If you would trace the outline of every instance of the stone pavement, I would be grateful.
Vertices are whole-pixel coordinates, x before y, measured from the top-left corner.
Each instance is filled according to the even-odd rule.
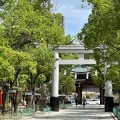
[[[82,107],[82,105],[78,105],[77,107],[74,105],[66,109],[60,110],[58,111],[60,112],[52,112],[54,111],[44,113],[42,112],[36,112],[35,116],[33,117],[27,117],[20,120],[119,120],[112,114],[114,113],[108,112],[104,112],[104,105],[86,105],[86,109],[84,110]]]

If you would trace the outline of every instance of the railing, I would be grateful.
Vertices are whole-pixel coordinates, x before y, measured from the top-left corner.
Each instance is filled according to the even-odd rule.
[[[61,109],[65,109],[73,105],[71,104],[73,103],[67,103],[69,104],[60,105],[59,108]]]
[[[35,116],[35,110],[31,108],[24,108],[19,111],[20,112],[14,113],[10,113],[12,112],[7,113],[4,115],[0,115],[0,120],[3,120],[5,119],[8,120],[6,119],[11,120],[19,120],[23,118],[23,117],[30,116]]]
[[[0,115],[0,120],[8,120],[6,119],[11,120],[18,120],[22,119],[22,113],[18,112],[19,113],[14,113],[12,114],[8,113],[4,115]]]
[[[119,120],[120,120],[120,109],[119,111],[117,107],[114,107],[113,109],[113,113],[118,119]]]
[[[35,116],[35,110],[31,108],[22,108],[24,109],[19,109],[21,110],[17,113],[8,113],[4,115],[0,115],[0,120],[8,119],[11,120],[19,120],[23,118],[23,117],[30,116]],[[73,105],[71,104],[73,103],[67,103],[69,104],[60,105],[59,108],[61,109],[65,109]],[[42,111],[45,112],[50,112],[51,111],[51,107],[45,107],[47,108],[43,108]],[[114,109],[114,111],[115,111],[115,110]],[[120,117],[120,114],[119,115]]]
[[[35,114],[35,110],[31,108],[25,108],[21,110],[23,116],[34,116]]]
[[[60,109],[65,109],[73,105],[71,104],[73,103],[69,103],[67,104],[61,105],[60,103],[59,108]],[[43,108],[42,111],[45,112],[50,112],[51,111],[51,107],[45,107],[47,108]]]
[[[50,112],[51,111],[51,107],[46,107],[48,108],[43,108],[43,110],[41,111],[46,112]]]

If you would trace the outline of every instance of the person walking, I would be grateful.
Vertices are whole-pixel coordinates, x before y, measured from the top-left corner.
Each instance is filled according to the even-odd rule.
[[[83,108],[85,111],[86,100],[85,96],[84,98],[83,96]]]
[[[76,95],[75,99],[75,103],[77,108],[78,102],[78,97]]]

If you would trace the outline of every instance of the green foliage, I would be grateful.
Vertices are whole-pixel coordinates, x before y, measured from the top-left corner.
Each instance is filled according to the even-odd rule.
[[[4,31],[3,26],[0,25],[0,46],[7,46],[8,44],[7,40],[4,38]]]
[[[76,89],[75,84],[75,79],[73,78],[73,74],[69,73],[68,72],[65,76],[63,73],[60,73],[60,84],[59,82],[60,87],[60,91],[65,94],[72,94],[70,93],[75,92]]]
[[[8,0],[3,6],[4,6],[0,14],[1,16],[1,20],[3,21],[1,24],[3,32],[0,33],[3,37],[3,42],[6,38],[8,44],[14,49],[17,50],[26,51],[34,51],[34,52],[35,53],[31,55],[37,63],[37,71],[36,76],[40,76],[37,74],[41,74],[45,72],[50,73],[51,71],[52,64],[53,60],[52,60],[54,56],[53,57],[52,51],[46,48],[44,49],[42,45],[41,49],[36,48],[37,44],[39,47],[45,40],[48,47],[49,44],[53,44],[58,45],[63,44],[67,41],[70,41],[68,37],[65,38],[64,35],[63,27],[61,26],[62,20],[62,15],[60,14],[52,14],[50,10],[52,6],[51,5],[49,0],[35,1],[21,0],[15,1],[17,0],[10,1],[12,0]],[[15,53],[14,58],[13,56],[12,61],[14,61],[14,67],[17,68],[22,69],[26,68],[30,70],[29,72],[32,73],[36,73],[35,69],[36,63],[34,64],[35,63],[29,59],[31,59],[26,52],[25,54],[19,53]],[[40,58],[37,58],[39,54]],[[27,63],[24,63],[24,59],[26,62]],[[25,58],[27,59],[26,61]]]
[[[52,50],[48,48],[45,46],[38,46],[37,48],[31,51],[29,51],[34,59],[34,61],[38,62],[37,63],[36,70],[37,68],[37,73],[39,76],[41,73],[41,76],[44,76],[43,78],[40,78],[40,75],[39,77],[38,81],[43,80],[45,80],[45,77],[46,74],[51,74],[52,70],[52,67],[55,60],[54,57]]]
[[[32,89],[30,90],[36,90],[33,88],[41,86],[44,82],[48,83],[50,80],[52,72],[52,67],[55,60],[54,57],[53,52],[49,47],[49,45],[58,45],[56,46],[67,44],[72,44],[71,36],[70,35],[66,36],[64,34],[64,29],[62,25],[62,18],[63,20],[62,14],[57,13],[57,14],[51,12],[52,4],[51,6],[50,0],[5,0],[4,2],[0,2],[1,7],[0,18],[0,58],[1,64],[0,71],[2,71],[0,75],[2,81],[3,78],[8,83],[7,79],[11,79],[12,87],[17,87],[15,88],[20,89],[24,90],[25,89],[28,83],[30,85]],[[75,91],[75,82],[72,75],[68,75],[68,76],[64,78],[64,85],[68,87],[68,88],[64,90],[66,94],[72,93],[70,92]],[[74,58],[74,55],[71,55],[65,54],[60,56],[63,58]],[[67,66],[70,68],[71,70],[71,66]],[[36,91],[32,91],[33,93]],[[6,71],[3,70],[6,69]],[[8,66],[7,68],[5,67]]]
[[[66,36],[64,34],[64,29],[62,25],[62,20],[63,18],[61,14],[56,14],[51,12],[52,5],[49,0],[3,0],[1,1],[0,2],[0,8],[1,6],[0,13],[0,65],[1,63],[0,70],[0,81],[5,81],[6,83],[10,83],[10,87],[14,89],[14,87],[19,90],[24,90],[28,84],[30,85],[33,96],[36,91],[35,92],[35,87],[39,87],[43,85],[41,84],[47,83],[51,80],[52,66],[55,60],[54,57],[53,52],[50,48],[49,50],[49,45],[58,45],[56,46],[67,44],[72,44],[70,35]],[[65,93],[69,93],[75,89],[74,80],[70,76],[65,78],[66,80],[65,85],[69,87],[69,88],[65,90],[64,89]],[[71,56],[67,55],[63,55],[63,58],[68,57],[68,58],[73,57],[73,55]],[[72,80],[71,81],[70,83],[68,79]],[[14,102],[17,104],[18,102],[19,101]],[[32,99],[31,102],[32,104]]]
[[[13,80],[15,71],[13,66],[11,66],[9,62],[1,57],[0,58],[0,72],[1,70],[0,75],[0,79],[1,83],[3,81],[9,80]]]
[[[99,86],[104,84],[104,80],[102,78],[101,74],[98,74],[98,76],[92,75],[93,83]]]
[[[98,73],[99,71],[98,77],[97,77],[93,75],[94,81],[99,84],[102,83],[102,78],[104,81],[104,64],[106,60],[107,64],[111,67],[107,68],[107,72],[106,76],[105,76],[107,80],[112,80],[114,87],[116,86],[117,89],[119,89],[119,85],[114,83],[119,83],[119,69],[115,66],[116,62],[118,67],[119,66],[120,48],[120,42],[119,36],[120,24],[119,19],[120,21],[120,1],[116,0],[98,0],[83,0],[81,1],[85,2],[87,1],[92,7],[92,14],[89,15],[88,22],[84,26],[81,33],[78,34],[78,36],[79,40],[83,40],[84,44],[89,48],[95,49],[94,50],[94,58],[96,59],[97,63],[96,67],[95,65],[95,70],[97,66]],[[115,77],[114,75],[115,73]],[[97,82],[98,81],[100,82]]]
[[[14,76],[15,70],[12,64],[10,63],[11,59],[11,54],[13,53],[12,49],[0,46],[0,64],[1,64],[0,68],[1,74],[0,73],[0,78],[5,81],[8,80],[13,80]]]
[[[24,91],[27,85],[27,81],[29,78],[27,74],[22,73],[21,75],[20,73],[18,80],[19,78],[19,82],[20,86],[19,85],[20,89],[20,90]]]
[[[24,70],[28,68],[32,73],[36,73],[36,62],[33,62],[33,60],[30,55],[29,55],[26,53],[15,51],[10,48],[8,48],[0,46],[0,50],[1,66],[1,70],[0,68],[1,74],[1,79],[4,79],[5,81],[9,80],[13,80],[15,79],[14,76],[18,70],[18,69],[20,70]]]
[[[42,14],[42,12],[37,9],[37,10],[33,7],[35,7],[34,5],[36,4],[40,6],[39,3],[34,1],[34,4],[32,4],[27,0],[18,0],[18,2],[12,1],[10,1],[1,13],[4,29],[5,27],[5,34],[4,32],[5,39],[6,37],[9,42],[9,44],[12,48],[17,49],[22,49],[29,46],[35,47],[35,43],[40,44],[44,39],[47,43],[48,44],[53,44],[58,45],[63,44],[65,43],[65,39],[64,34],[63,27],[60,25],[62,21],[62,18],[61,20],[59,19],[63,17],[62,16],[61,14],[55,14],[49,13],[51,12],[47,10],[49,14],[49,16],[46,16],[46,14]],[[46,9],[45,7],[44,9]]]
[[[86,94],[86,98],[90,99],[89,98],[92,96],[90,94]]]
[[[118,64],[115,64],[111,65],[108,69],[108,73],[110,74],[107,75],[107,79],[110,80],[112,80],[112,82],[114,89],[119,90],[120,90],[120,78],[119,80],[120,74],[120,69]]]
[[[5,15],[3,21],[4,21],[3,24],[5,28],[5,36],[8,40],[10,44],[10,46],[16,49],[20,48],[19,49],[25,45],[29,43],[29,44],[34,42],[41,41],[41,33],[40,24],[43,24],[41,23],[41,19],[39,16],[38,18],[39,14],[36,10],[34,13],[33,8],[30,3],[26,0],[20,0],[15,4],[14,2],[10,3],[4,11],[6,14],[3,15]],[[7,14],[8,13],[9,11],[9,14]],[[39,37],[38,35],[39,33]]]

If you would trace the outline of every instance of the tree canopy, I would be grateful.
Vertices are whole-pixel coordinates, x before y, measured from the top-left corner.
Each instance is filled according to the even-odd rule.
[[[8,74],[11,79],[11,85],[16,85],[13,87],[19,87],[17,88],[24,86],[28,84],[31,86],[31,90],[35,90],[36,85],[37,86],[39,87],[39,84],[43,84],[44,82],[48,83],[51,79],[52,67],[52,65],[55,59],[54,58],[52,50],[49,46],[54,45],[58,46],[61,45],[72,44],[70,35],[65,36],[64,31],[62,20],[63,18],[62,14],[58,13],[53,13],[52,10],[52,6],[53,6],[50,2],[50,0],[4,0],[0,2],[1,11],[0,14],[0,46],[3,50],[0,57],[1,57],[0,61],[3,66],[1,66],[1,72],[2,70],[1,76],[3,79],[5,76],[5,74]],[[69,56],[69,58],[74,56],[66,55],[61,55],[61,57],[65,57],[64,58]],[[6,73],[3,70],[7,65],[8,67]],[[6,82],[8,82],[8,78],[6,78]]]
[[[109,66],[107,69],[107,71],[106,76],[107,80],[112,80],[113,83],[117,81],[119,81],[119,75],[116,76],[116,73],[119,73],[119,67],[118,69],[120,62],[119,63],[120,49],[120,32],[119,34],[120,27],[120,22],[119,24],[120,16],[120,11],[119,13],[120,7],[120,1],[116,0],[81,0],[84,2],[87,1],[90,6],[91,6],[92,10],[92,14],[89,15],[88,22],[84,26],[81,33],[78,33],[78,37],[80,41],[81,39],[87,47],[90,48],[94,49],[94,58],[96,59],[97,63],[95,69],[97,69],[102,78],[104,78],[104,68],[105,66],[104,64],[106,61]],[[109,76],[114,75],[118,78],[111,77]]]

